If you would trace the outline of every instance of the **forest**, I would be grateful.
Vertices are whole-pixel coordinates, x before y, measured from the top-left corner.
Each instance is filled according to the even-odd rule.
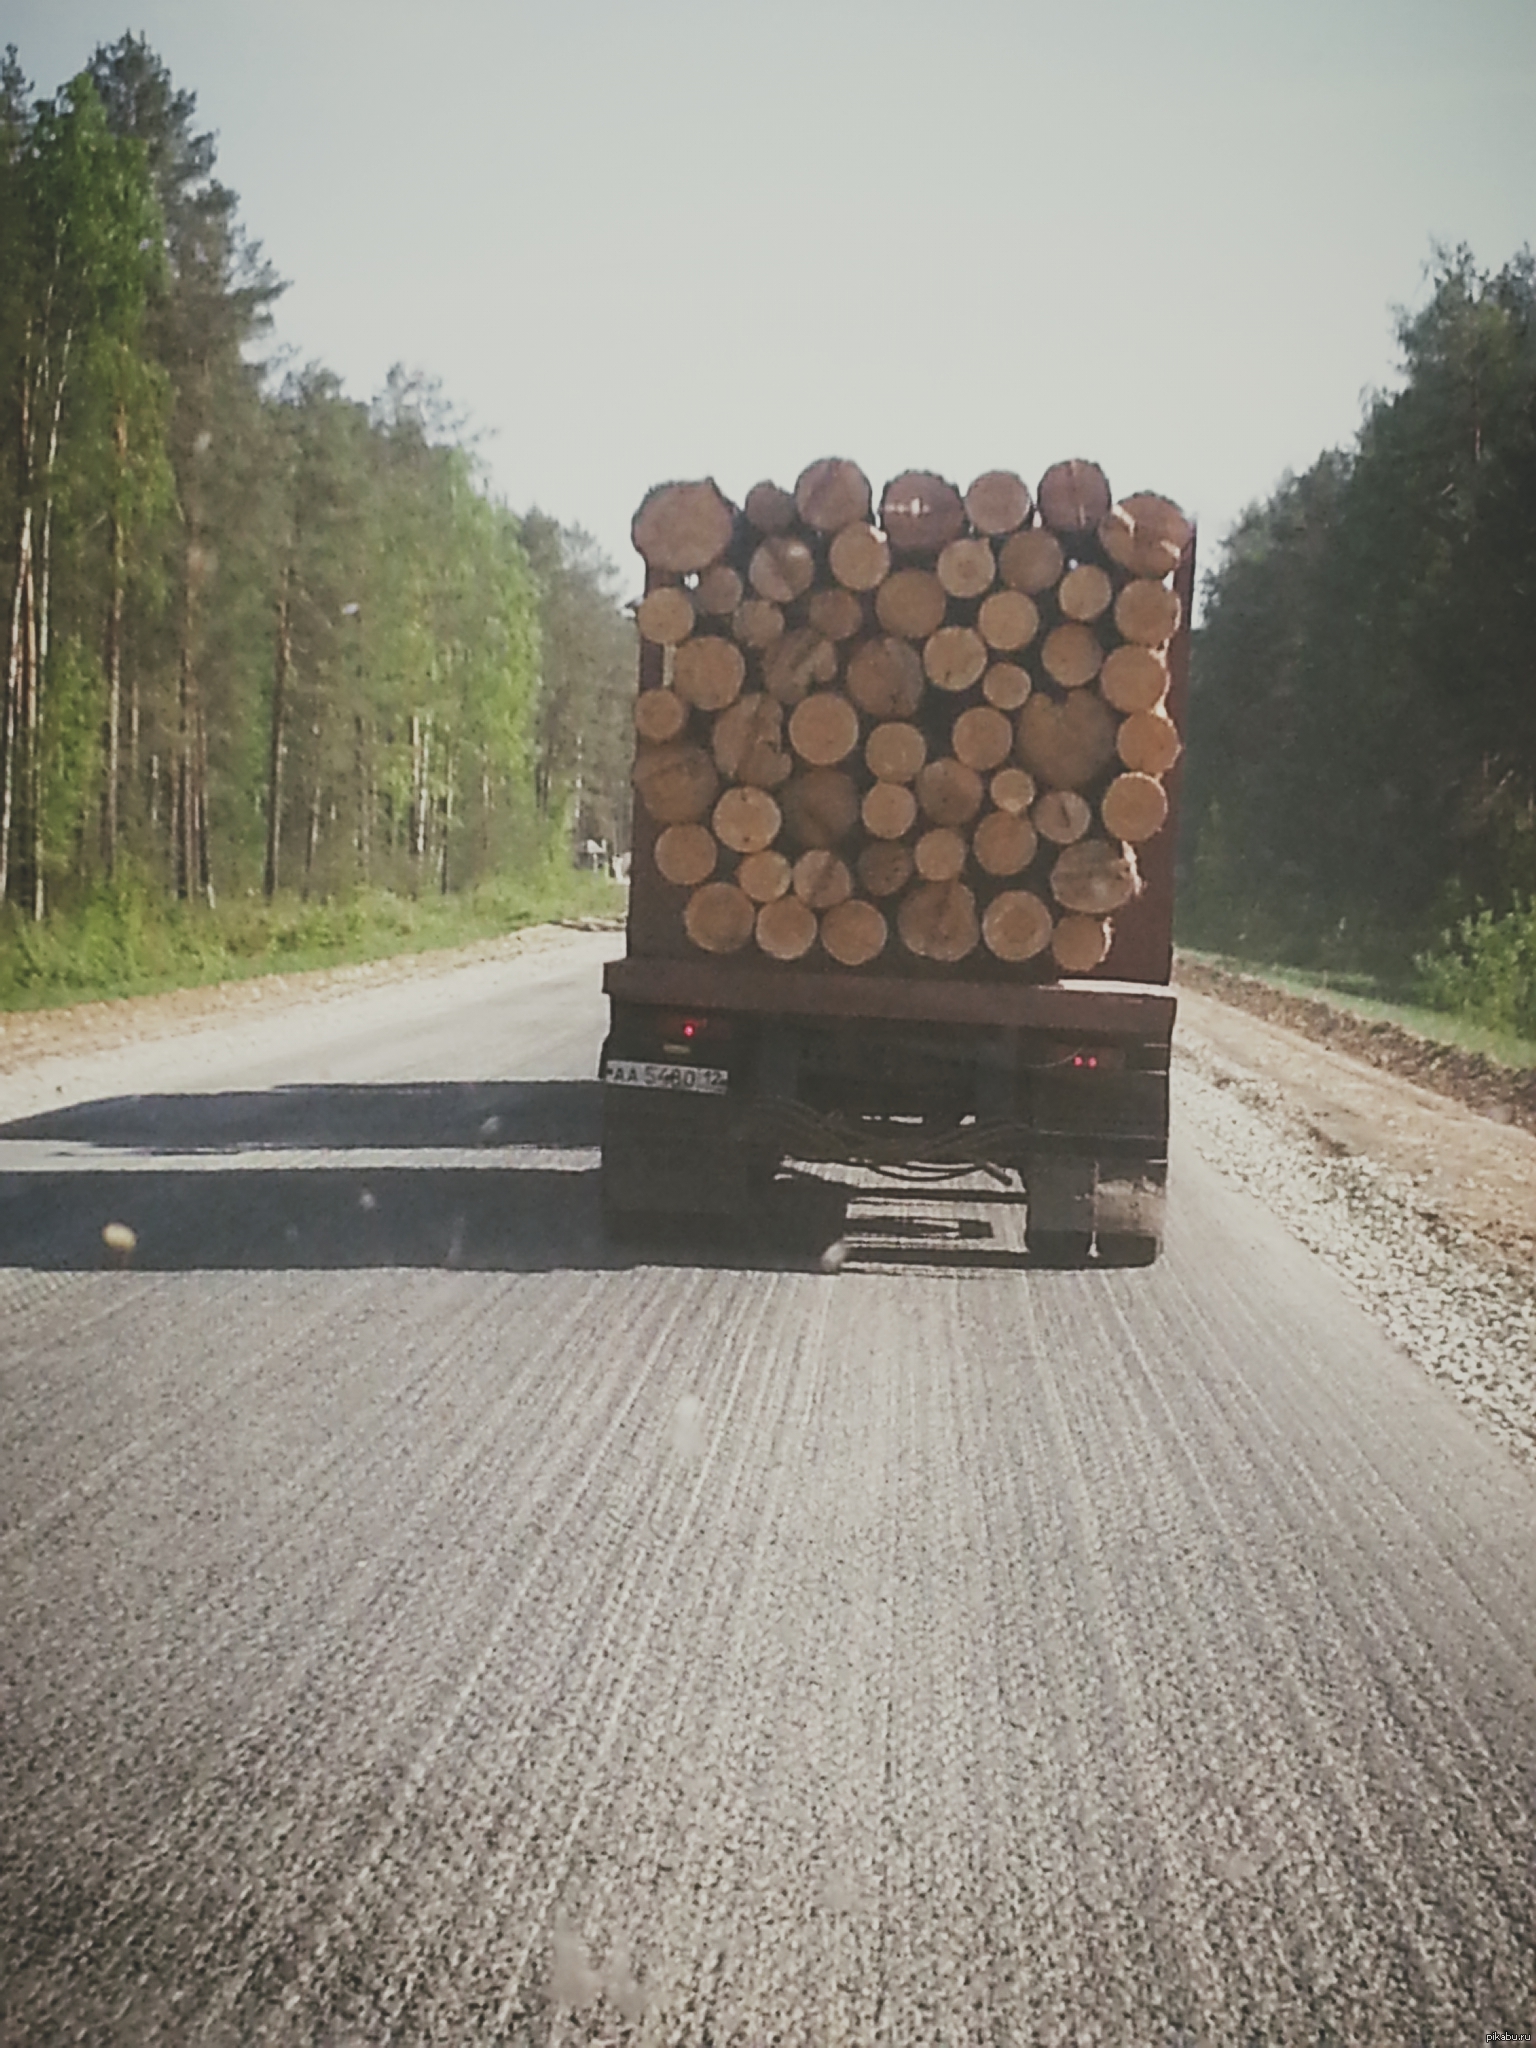
[[[50,99],[36,97],[13,46],[0,71],[0,590],[5,632],[0,727],[0,954],[40,960],[40,933],[97,913],[205,924],[234,905],[463,896],[500,877],[569,868],[572,849],[592,840],[618,851],[627,841],[627,698],[633,686],[633,626],[616,599],[617,572],[582,531],[498,503],[487,488],[473,437],[431,380],[397,368],[370,404],[358,403],[323,365],[274,361],[268,343],[281,280],[244,228],[195,105],[143,39],[130,34],[106,47]]]

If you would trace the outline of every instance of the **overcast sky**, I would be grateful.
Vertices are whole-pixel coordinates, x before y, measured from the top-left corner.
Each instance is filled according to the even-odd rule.
[[[50,91],[125,27],[144,32],[219,138],[219,171],[288,287],[277,339],[369,397],[395,360],[432,373],[479,430],[497,494],[589,528],[637,584],[627,521],[651,482],[711,472],[736,500],[762,475],[788,483],[816,455],[850,454],[880,483],[902,467],[933,467],[963,485],[985,467],[1014,467],[1031,479],[1063,455],[1096,457],[1118,491],[1163,489],[1200,517],[1204,560],[1242,507],[1355,431],[1363,393],[1394,378],[1393,306],[1420,299],[1432,243],[1466,241],[1490,269],[1536,238],[1536,0],[819,0],[612,0],[9,0],[0,21],[40,91]]]

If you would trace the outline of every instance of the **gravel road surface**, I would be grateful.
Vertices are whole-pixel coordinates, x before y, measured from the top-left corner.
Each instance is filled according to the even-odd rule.
[[[855,1201],[840,1275],[794,1244],[607,1246],[595,1199],[601,935],[13,1073],[0,1084],[0,1726],[0,2039],[7,2042],[912,2044],[1470,2043],[1531,2028],[1536,1995],[1536,1478],[1478,1416],[1384,1333],[1332,1266],[1220,1169],[1233,1090],[1195,1074],[1178,1109],[1167,1257],[1149,1272],[1031,1271],[1018,1205],[870,1188]],[[109,1222],[137,1233],[125,1270],[102,1270]]]

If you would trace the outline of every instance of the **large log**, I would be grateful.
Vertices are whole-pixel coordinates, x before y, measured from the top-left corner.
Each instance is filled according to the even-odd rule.
[[[1016,748],[1019,760],[1046,787],[1079,788],[1087,784],[1115,757],[1116,720],[1107,707],[1092,692],[1076,691],[1061,702],[1041,693],[1032,696],[1018,716]]]
[[[785,781],[794,765],[783,745],[783,707],[773,698],[759,691],[745,694],[715,718],[711,736],[711,749],[720,772],[729,780],[773,790]]]
[[[806,602],[807,621],[813,628],[835,642],[851,638],[862,630],[865,624],[865,606],[856,593],[838,585],[812,591]]]
[[[964,507],[971,524],[978,534],[994,536],[1008,535],[1026,524],[1034,508],[1029,487],[1015,473],[995,469],[976,478],[964,495]]]
[[[983,817],[976,827],[972,841],[972,851],[978,864],[986,873],[999,878],[1015,875],[1027,868],[1035,857],[1038,847],[1037,833],[1028,819],[1003,810],[994,810]]]
[[[791,713],[788,729],[791,746],[801,759],[815,767],[831,767],[844,760],[857,746],[860,734],[859,717],[854,705],[838,691],[822,690],[805,697]]]
[[[885,720],[910,718],[922,701],[924,683],[922,663],[916,651],[902,639],[887,635],[860,643],[849,659],[846,682],[847,692],[860,709],[873,718]]]
[[[880,841],[865,847],[858,856],[856,865],[860,884],[870,897],[885,898],[897,894],[912,877],[913,861],[910,846],[898,841]]]
[[[1162,657],[1152,649],[1128,643],[1113,650],[1106,658],[1098,682],[1100,693],[1114,708],[1127,715],[1153,709],[1162,702],[1169,684],[1168,670]]]
[[[681,734],[687,721],[689,707],[669,688],[653,688],[641,691],[635,702],[633,716],[636,732],[642,740],[659,743],[675,739]]]
[[[863,795],[861,815],[865,830],[875,839],[894,840],[903,837],[911,828],[916,819],[917,803],[914,793],[905,783],[877,782]]]
[[[802,854],[795,862],[792,873],[792,887],[795,894],[813,910],[827,910],[847,900],[852,893],[853,881],[848,867],[838,855],[827,849],[812,849]]]
[[[707,634],[691,638],[676,649],[673,659],[672,686],[680,697],[703,711],[719,711],[740,695],[746,672],[746,664],[741,649],[731,640],[719,635]]]
[[[660,585],[647,592],[637,606],[636,621],[641,637],[656,644],[675,646],[687,638],[693,630],[695,622],[695,604],[687,591],[677,585]]]
[[[944,757],[928,763],[915,778],[915,794],[923,812],[933,825],[960,826],[967,824],[980,809],[983,798],[983,783],[977,772],[954,758]]]
[[[790,894],[760,906],[756,916],[756,938],[758,947],[772,958],[788,961],[803,957],[815,943],[818,928],[816,914],[795,895]]]
[[[703,749],[679,739],[654,745],[642,744],[637,750],[632,779],[646,812],[661,825],[702,820],[711,807],[720,785],[713,762]]]
[[[1114,617],[1116,626],[1127,641],[1153,648],[1161,647],[1170,640],[1180,621],[1181,607],[1178,593],[1151,579],[1138,579],[1125,585],[1115,600]]]
[[[915,866],[919,876],[930,882],[949,882],[958,879],[965,869],[969,851],[966,836],[952,827],[934,827],[920,836],[913,849]]]
[[[732,632],[738,643],[755,650],[766,649],[779,639],[785,631],[783,608],[765,599],[753,597],[744,599],[732,617]]]
[[[966,518],[964,503],[952,485],[931,472],[906,471],[886,484],[881,500],[880,523],[896,552],[935,557],[945,544],[962,533]]]
[[[1168,813],[1168,800],[1165,790],[1155,776],[1142,772],[1129,772],[1113,780],[1104,792],[1100,805],[1100,815],[1106,831],[1112,837],[1128,843],[1138,843],[1154,836],[1162,828]]]
[[[1041,837],[1058,846],[1069,845],[1084,837],[1092,822],[1092,807],[1078,791],[1067,789],[1053,789],[1045,792],[1038,800],[1031,814],[1033,825]]]
[[[901,902],[896,923],[903,943],[914,956],[949,964],[964,958],[975,949],[980,936],[974,894],[964,882],[920,882]]]
[[[1130,901],[1140,890],[1140,878],[1133,853],[1118,843],[1097,839],[1083,839],[1063,849],[1052,866],[1050,880],[1052,892],[1065,909],[1097,917],[1106,916]]]
[[[1153,493],[1132,494],[1110,510],[1099,526],[1099,539],[1112,560],[1138,576],[1159,579],[1173,571],[1193,533],[1193,526],[1173,501]]]
[[[939,554],[936,569],[937,579],[950,597],[963,601],[977,598],[990,589],[996,577],[996,562],[991,543],[984,537],[962,537],[948,543]]]
[[[998,652],[1007,653],[1022,649],[1032,641],[1039,630],[1040,618],[1038,609],[1028,594],[1010,588],[993,592],[982,601],[977,617],[977,626],[988,647]]]
[[[941,626],[929,635],[924,644],[922,661],[924,672],[935,687],[952,694],[964,692],[980,679],[988,664],[988,646],[982,635],[972,628],[961,625]]]
[[[828,550],[828,566],[838,583],[855,593],[866,593],[877,588],[890,570],[889,546],[884,536],[861,522],[841,529],[833,537]]]
[[[815,577],[815,558],[807,542],[792,532],[767,536],[752,554],[748,570],[748,579],[756,594],[782,606],[791,603],[809,589]]]
[[[717,562],[701,572],[693,597],[694,606],[700,614],[715,617],[730,617],[744,599],[745,585],[741,574],[727,562]]]
[[[684,910],[684,924],[689,940],[703,950],[713,953],[727,953],[737,951],[751,940],[757,912],[750,899],[731,883],[718,881],[705,883],[693,892]]]
[[[994,662],[987,668],[982,681],[982,694],[992,706],[1004,711],[1017,710],[1031,694],[1032,682],[1027,671],[1021,665],[1005,662]]]
[[[1114,586],[1108,574],[1095,563],[1082,563],[1069,570],[1063,577],[1057,591],[1057,600],[1063,617],[1068,620],[1088,623],[1098,618],[1109,608],[1114,596]]]
[[[654,858],[658,871],[671,883],[692,888],[708,879],[713,873],[718,859],[719,845],[711,832],[701,824],[685,823],[668,826],[659,834],[655,843]]]
[[[999,770],[992,778],[988,786],[988,793],[993,804],[1000,810],[1016,816],[1026,816],[1034,803],[1037,793],[1035,779],[1024,769],[1010,766]]]
[[[1105,656],[1104,648],[1090,626],[1073,621],[1057,626],[1048,633],[1042,646],[1040,660],[1048,675],[1064,689],[1075,690],[1090,682],[1100,672]]]
[[[1052,913],[1038,896],[1026,889],[1000,892],[988,905],[982,920],[982,937],[989,950],[1000,959],[1014,964],[1037,956],[1050,944],[1053,926]]]
[[[1090,460],[1074,459],[1052,465],[1041,479],[1035,496],[1045,525],[1059,533],[1078,535],[1093,532],[1110,508],[1112,497],[1107,478],[1101,468]]]
[[[760,852],[771,846],[781,828],[782,814],[779,805],[767,790],[743,785],[729,788],[719,797],[712,814],[713,831],[720,842],[738,854],[748,855]]]
[[[791,889],[792,865],[784,854],[775,849],[769,848],[745,857],[739,862],[735,875],[736,885],[752,900],[759,905],[780,899]]]
[[[1174,765],[1182,749],[1176,728],[1163,711],[1155,709],[1130,715],[1119,726],[1116,749],[1120,759],[1129,770],[1159,777]]]
[[[766,689],[781,705],[792,706],[802,701],[815,686],[831,682],[836,677],[839,661],[837,646],[811,627],[805,626],[788,630],[762,654],[762,673]]]
[[[705,569],[723,553],[731,541],[736,513],[711,478],[699,481],[662,484],[648,492],[632,522],[632,543],[651,568],[665,573],[688,574]]]
[[[1111,936],[1109,922],[1084,915],[1066,915],[1058,922],[1051,937],[1051,949],[1058,964],[1064,972],[1087,974],[1100,964],[1108,953]]]
[[[865,760],[872,774],[882,781],[901,783],[911,782],[927,759],[927,743],[921,731],[910,723],[895,721],[877,725],[871,732],[865,746]]]
[[[754,485],[748,493],[744,505],[746,520],[759,534],[765,536],[783,533],[791,527],[795,518],[795,502],[793,494],[775,483],[766,480]]]
[[[799,848],[836,847],[851,833],[860,818],[860,796],[851,776],[839,768],[817,768],[794,777],[783,787],[782,800],[787,838]]]
[[[812,462],[798,477],[794,494],[795,506],[801,520],[816,531],[832,533],[854,522],[868,521],[872,506],[872,490],[868,479],[858,465],[849,460],[829,457]]]
[[[956,758],[969,767],[983,773],[998,767],[1009,757],[1014,743],[1014,726],[1004,712],[990,705],[967,708],[956,718],[951,737],[952,750]]]
[[[888,929],[885,917],[872,903],[855,898],[831,908],[822,918],[820,935],[824,951],[842,965],[850,967],[860,966],[877,957],[887,943]]]
[[[998,557],[999,578],[1005,586],[1030,595],[1038,595],[1058,584],[1064,569],[1064,554],[1060,543],[1052,532],[1044,528],[1030,528],[1011,535],[1001,546]]]
[[[880,585],[875,595],[875,610],[878,621],[887,633],[913,640],[924,640],[943,622],[947,609],[946,592],[937,575],[926,568],[908,567],[895,571]]]

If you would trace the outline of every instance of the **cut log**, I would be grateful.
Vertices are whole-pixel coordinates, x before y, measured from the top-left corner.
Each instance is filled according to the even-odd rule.
[[[674,646],[686,639],[693,629],[695,622],[695,604],[687,591],[676,585],[662,585],[648,591],[639,603],[636,615],[637,626],[643,638],[657,644]]]
[[[979,476],[965,493],[964,507],[971,524],[978,534],[996,536],[1011,534],[1026,523],[1033,510],[1032,496],[1027,485],[1015,473],[997,469]]]
[[[880,780],[898,783],[910,782],[923,766],[927,756],[926,739],[918,728],[906,722],[892,722],[875,726],[865,745],[865,760],[871,772]]]
[[[1057,592],[1058,605],[1065,619],[1087,623],[1099,617],[1109,608],[1114,596],[1114,586],[1108,574],[1096,564],[1082,563],[1071,569],[1063,576]]]
[[[865,610],[861,597],[839,585],[813,591],[807,601],[806,613],[808,624],[833,642],[849,639],[860,632],[865,623]]]
[[[768,791],[750,786],[737,786],[726,790],[715,805],[712,816],[713,831],[722,844],[738,854],[748,855],[760,852],[771,846],[781,827],[782,815],[779,805]]]
[[[810,626],[788,630],[762,655],[762,671],[766,689],[782,705],[791,706],[800,703],[815,686],[828,683],[836,677],[839,659],[836,645]]]
[[[931,472],[906,471],[886,485],[882,496],[879,522],[896,552],[936,557],[940,550],[963,531],[966,516],[963,501],[952,485]]]
[[[1117,737],[1117,750],[1120,759],[1129,770],[1152,776],[1160,776],[1173,766],[1183,748],[1173,722],[1163,712],[1155,709],[1130,715],[1121,724]]]
[[[747,521],[759,534],[765,536],[783,533],[793,524],[795,517],[795,501],[792,493],[769,480],[753,485],[747,496],[743,507]]]
[[[1100,693],[1116,709],[1125,714],[1150,710],[1162,702],[1168,687],[1168,671],[1161,656],[1150,648],[1129,644],[1114,649],[1106,658],[1098,682]]]
[[[1053,922],[1050,908],[1037,896],[1026,889],[1001,892],[990,901],[982,921],[982,936],[989,950],[1000,960],[1016,963],[1032,958],[1044,951],[1051,941]]]
[[[1168,806],[1167,794],[1155,776],[1139,772],[1128,772],[1112,781],[1101,799],[1100,814],[1106,831],[1114,838],[1131,843],[1138,843],[1154,836],[1166,821]]]
[[[948,693],[964,692],[980,679],[988,663],[987,645],[981,634],[969,626],[942,626],[926,639],[923,650],[923,669],[934,686]]]
[[[758,691],[745,694],[715,718],[710,743],[717,767],[727,779],[768,789],[776,788],[791,774],[793,763],[783,744],[783,709],[776,700]]]
[[[730,617],[743,600],[745,589],[744,580],[738,571],[727,563],[717,562],[702,572],[693,595],[694,606],[700,614],[716,617]]]
[[[749,565],[748,578],[754,591],[760,596],[780,605],[791,603],[810,587],[815,575],[815,560],[809,545],[793,532],[766,537],[754,552]]]
[[[1099,539],[1112,560],[1138,576],[1159,579],[1173,571],[1194,530],[1190,522],[1173,501],[1153,493],[1137,493],[1119,502],[1100,524]]]
[[[730,882],[707,882],[693,892],[684,910],[684,925],[689,939],[702,950],[719,954],[737,951],[751,940],[757,911],[750,899]]]
[[[1053,587],[1061,578],[1064,567],[1064,553],[1056,536],[1046,528],[1031,528],[1011,535],[999,549],[998,566],[1000,579],[1005,586],[1032,595],[1037,595]]]
[[[918,654],[908,643],[894,636],[883,636],[859,644],[850,658],[847,671],[847,692],[861,710],[875,719],[907,719],[918,709],[923,695],[923,667]]]
[[[677,648],[673,660],[673,688],[681,698],[705,711],[720,711],[739,696],[746,675],[746,664],[741,649],[731,640],[719,635],[696,635]]]
[[[689,707],[671,689],[653,688],[641,692],[635,702],[633,715],[636,732],[642,740],[660,743],[677,738],[682,732],[687,720]]]
[[[901,902],[896,923],[903,943],[914,956],[949,964],[962,959],[974,950],[980,937],[974,894],[963,882],[920,882]]]
[[[1074,622],[1068,622],[1053,629],[1046,637],[1041,650],[1041,662],[1048,675],[1064,689],[1076,690],[1091,681],[1100,672],[1105,656],[1103,647],[1090,626]]]
[[[711,479],[660,485],[648,492],[631,524],[633,544],[652,569],[684,575],[705,569],[721,555],[730,543],[735,523],[735,511]]]
[[[788,857],[774,849],[766,849],[742,858],[736,870],[735,880],[738,887],[754,902],[760,905],[783,897],[791,888],[792,870]]]
[[[956,759],[945,757],[929,762],[915,778],[915,794],[923,812],[933,825],[960,826],[967,824],[980,809],[983,797],[983,783],[977,772]]]
[[[812,849],[801,855],[793,865],[792,886],[795,894],[812,909],[819,911],[829,909],[847,900],[853,889],[852,877],[846,864],[839,856],[827,849]]]
[[[1092,807],[1082,795],[1072,789],[1052,789],[1044,793],[1037,802],[1031,814],[1034,827],[1040,836],[1058,846],[1069,845],[1083,838],[1092,824]]]
[[[885,537],[861,522],[841,529],[834,536],[828,549],[828,564],[838,583],[855,593],[865,593],[878,587],[890,570],[889,547]]]
[[[857,967],[877,957],[887,944],[888,928],[885,916],[871,903],[857,899],[851,899],[830,909],[822,919],[820,936],[824,952],[844,966]]]
[[[929,882],[947,882],[955,880],[963,873],[969,853],[968,841],[961,832],[951,827],[936,827],[921,835],[914,846],[914,862],[918,875]]]
[[[719,852],[718,842],[705,826],[695,823],[670,825],[659,834],[655,844],[654,857],[658,871],[671,883],[692,888],[708,879],[714,872]]]
[[[994,662],[987,668],[982,683],[983,695],[991,705],[1003,711],[1017,710],[1031,694],[1032,683],[1027,671],[1019,665],[1005,662]]]
[[[1051,937],[1051,950],[1060,968],[1065,972],[1087,974],[1102,963],[1109,950],[1111,936],[1109,922],[1084,915],[1067,915],[1059,921]]]
[[[850,524],[869,520],[872,507],[872,489],[867,477],[855,462],[839,458],[824,458],[810,464],[799,476],[794,491],[794,505],[802,522],[819,532],[832,533]]]
[[[780,962],[802,958],[815,943],[818,928],[816,914],[796,896],[790,894],[765,904],[756,913],[756,940],[761,951]]]
[[[900,839],[909,831],[916,819],[917,803],[914,793],[905,783],[877,782],[864,796],[861,808],[861,815],[865,830],[874,838],[884,840]]]
[[[1170,640],[1180,621],[1181,603],[1177,593],[1156,581],[1140,579],[1124,585],[1115,602],[1114,615],[1116,626],[1127,641],[1152,648],[1162,647]]]
[[[909,881],[913,872],[913,861],[910,847],[897,841],[885,841],[866,846],[858,856],[857,869],[860,883],[870,897],[884,898],[897,894]]]
[[[1007,766],[991,778],[988,793],[993,804],[1000,810],[1021,817],[1027,815],[1036,798],[1036,785],[1033,777],[1021,768]]]
[[[637,750],[632,779],[647,813],[660,824],[695,822],[706,816],[719,789],[719,781],[713,762],[702,748],[679,740],[652,745],[643,743]]]
[[[844,760],[857,746],[860,732],[858,712],[850,701],[838,691],[822,690],[805,697],[791,713],[788,730],[790,743],[797,755],[812,766],[831,767]]]
[[[860,815],[859,793],[851,776],[838,768],[817,768],[794,777],[783,787],[782,798],[787,838],[799,848],[834,847],[846,839],[857,823]]]
[[[732,616],[732,631],[735,638],[742,645],[755,650],[765,649],[778,640],[786,630],[782,608],[768,600],[753,597],[744,600]]]
[[[963,601],[977,598],[990,589],[996,577],[996,561],[991,544],[986,538],[962,537],[948,543],[939,554],[936,571],[939,582],[950,597]]]
[[[943,622],[947,608],[946,591],[934,571],[910,567],[895,571],[880,586],[875,595],[875,609],[878,620],[886,632],[913,640],[924,640]]]
[[[1051,869],[1051,891],[1064,908],[1096,917],[1106,916],[1130,901],[1140,890],[1140,878],[1133,853],[1118,843],[1097,839],[1083,839],[1061,850]]]
[[[951,743],[955,757],[969,767],[984,773],[1001,765],[1012,751],[1014,740],[1013,724],[1004,712],[989,705],[966,709],[955,719]]]
[[[1077,691],[1061,702],[1037,692],[1018,714],[1016,750],[1020,763],[1047,787],[1078,788],[1088,784],[1115,756],[1116,721],[1111,711],[1091,692]]]
[[[978,613],[977,626],[988,647],[999,652],[1014,652],[1028,645],[1039,631],[1040,617],[1038,609],[1028,594],[1010,588],[994,592],[983,600]]]
[[[971,848],[979,866],[993,877],[1008,877],[1022,872],[1035,857],[1038,847],[1037,833],[1028,819],[1002,810],[995,810],[987,814],[975,828]]]
[[[1054,464],[1042,477],[1036,494],[1041,516],[1045,524],[1056,532],[1075,535],[1093,532],[1110,508],[1112,496],[1107,478],[1101,468],[1091,461],[1076,459]]]

